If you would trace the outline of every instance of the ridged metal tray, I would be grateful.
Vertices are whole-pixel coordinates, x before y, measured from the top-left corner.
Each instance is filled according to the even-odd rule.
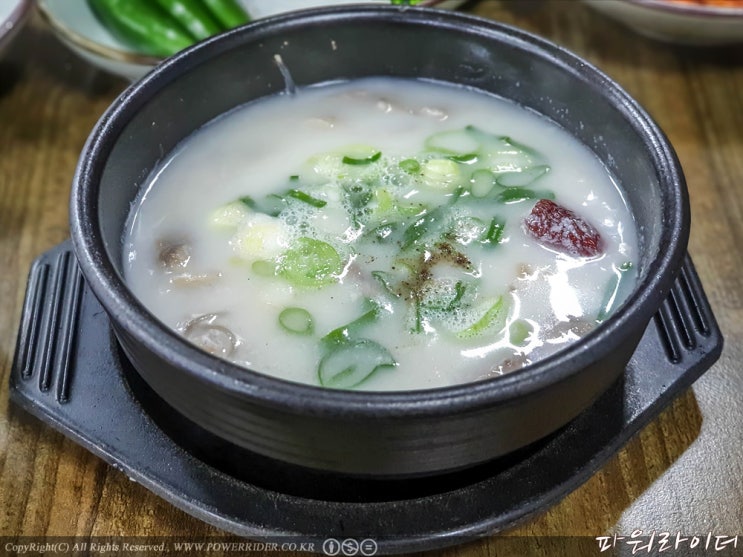
[[[85,284],[68,241],[40,256],[31,267],[10,384],[11,400],[177,507],[232,534],[258,540],[288,539],[313,544],[317,551],[328,538],[372,541],[375,553],[394,553],[443,547],[498,533],[550,507],[589,478],[638,431],[715,362],[721,352],[723,340],[691,260],[687,259],[671,293],[649,325],[622,378],[591,407],[559,431],[526,448],[486,464],[458,472],[418,479],[394,480],[362,479],[326,474],[270,460],[219,440],[168,407],[141,379],[120,351],[105,313]]]

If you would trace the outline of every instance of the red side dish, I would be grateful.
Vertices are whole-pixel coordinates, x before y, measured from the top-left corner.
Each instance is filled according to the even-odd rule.
[[[665,0],[668,2],[678,4],[691,4],[712,7],[735,8],[743,8],[743,0]]]

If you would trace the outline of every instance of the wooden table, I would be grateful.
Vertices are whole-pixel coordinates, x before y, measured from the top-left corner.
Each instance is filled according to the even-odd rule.
[[[521,538],[518,552],[499,536],[440,551],[441,555],[576,555],[563,536],[629,535],[634,531],[682,536],[723,536],[730,542],[720,556],[743,551],[743,265],[743,93],[743,46],[702,50],[667,45],[639,37],[574,0],[532,1],[483,0],[466,5],[466,11],[518,26],[548,38],[586,58],[614,78],[652,114],[675,146],[688,179],[693,215],[690,251],[727,342],[720,360],[581,487],[542,514],[507,533]],[[34,258],[68,237],[67,206],[71,177],[85,139],[98,117],[127,83],[93,69],[69,52],[34,18],[4,55],[0,65],[0,339],[0,552],[8,551],[7,536],[24,536],[39,542],[50,536],[162,536],[184,539],[223,536],[223,532],[180,511],[8,401],[8,383],[28,269]],[[735,551],[730,541],[740,534]]]

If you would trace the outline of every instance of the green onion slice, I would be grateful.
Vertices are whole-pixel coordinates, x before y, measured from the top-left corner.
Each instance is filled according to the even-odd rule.
[[[359,317],[353,321],[347,324],[337,328],[331,331],[322,338],[322,343],[329,347],[336,346],[351,341],[357,334],[361,328],[375,321],[379,316],[379,312],[380,308],[378,304],[372,300],[366,300],[365,304],[366,308],[365,312]]]
[[[238,199],[241,203],[252,210],[272,216],[277,216],[284,208],[285,201],[283,197],[275,194],[270,194],[264,198],[262,202],[259,202],[249,196],[243,196]]]
[[[278,267],[278,274],[291,283],[298,286],[315,287],[324,286],[335,282],[342,271],[342,262],[340,256],[333,246],[323,241],[307,237],[300,237],[293,246],[280,257]]]
[[[509,327],[509,341],[514,346],[522,346],[526,345],[529,337],[533,331],[533,326],[527,321],[522,319],[514,320]]]
[[[287,196],[293,198],[316,208],[321,208],[328,204],[325,200],[316,198],[303,191],[295,189],[292,189],[287,192]]]
[[[467,154],[456,155],[452,155],[447,158],[450,160],[462,164],[472,164],[476,163],[479,159],[479,155],[476,153],[465,153]]]
[[[377,161],[381,158],[382,152],[372,147],[363,145],[358,145],[347,148],[342,158],[342,163],[349,165],[367,165]]]
[[[631,262],[626,262],[615,269],[615,274],[609,280],[606,286],[603,300],[597,316],[596,321],[600,323],[604,321],[611,314],[614,309],[618,295],[624,287],[630,270],[634,268]]]
[[[388,350],[377,342],[367,339],[362,339],[343,343],[336,346],[324,355],[318,366],[318,376],[321,386],[343,389],[349,389],[359,385],[365,381],[381,368],[386,367],[395,367],[397,363]]]
[[[424,143],[426,149],[430,151],[438,152],[453,156],[471,156],[480,150],[481,144],[477,137],[475,136],[466,129],[458,129],[456,130],[449,130],[436,133],[428,137]]]
[[[406,159],[399,162],[399,167],[404,171],[410,174],[415,174],[420,172],[421,168],[419,161],[412,159]]]
[[[492,171],[485,169],[478,169],[473,172],[470,177],[470,191],[474,197],[482,198],[488,196],[494,188],[496,184],[496,178]]]
[[[281,311],[278,317],[278,321],[281,328],[290,333],[300,335],[311,335],[314,330],[314,323],[311,314],[305,309],[297,307],[289,307]]]
[[[550,166],[546,165],[538,165],[516,172],[508,172],[500,174],[497,178],[497,183],[502,186],[507,187],[521,187],[528,186],[546,174],[550,171]]]
[[[251,264],[251,268],[253,272],[257,275],[264,277],[274,277],[276,274],[276,263],[272,261],[264,260],[256,260]]]
[[[537,190],[521,187],[510,187],[502,189],[495,199],[500,202],[506,204],[522,202],[526,200],[541,199],[555,199],[555,195],[552,191],[546,190]]]
[[[485,233],[480,239],[480,243],[484,245],[493,246],[497,245],[503,241],[503,236],[505,228],[505,221],[497,216],[492,219],[487,231]]]
[[[491,332],[496,333],[504,329],[508,312],[508,308],[502,296],[494,302],[476,322],[467,328],[456,333],[456,336],[461,339],[469,339],[478,337]]]

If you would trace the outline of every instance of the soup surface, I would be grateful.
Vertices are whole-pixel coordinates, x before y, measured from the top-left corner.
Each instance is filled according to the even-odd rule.
[[[423,389],[473,381],[511,371],[552,353],[590,331],[621,303],[635,283],[636,229],[617,184],[593,153],[553,123],[510,102],[477,92],[434,83],[375,78],[299,90],[252,103],[223,116],[192,135],[153,172],[131,214],[125,241],[125,278],[133,291],[154,315],[203,349],[264,374],[326,387],[377,390]]]

